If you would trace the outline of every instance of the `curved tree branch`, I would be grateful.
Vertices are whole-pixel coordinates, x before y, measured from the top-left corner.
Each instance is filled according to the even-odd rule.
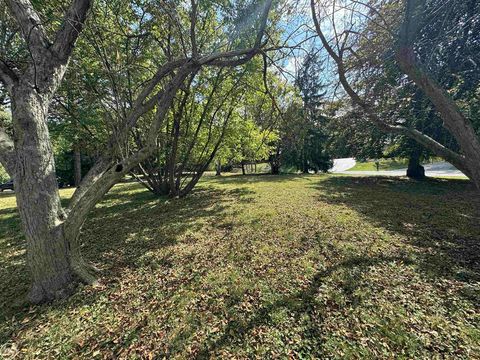
[[[42,54],[45,49],[49,47],[50,43],[45,30],[41,22],[41,19],[29,0],[6,0],[7,5],[20,27],[25,41],[30,50],[34,56],[38,56]]]
[[[394,125],[384,122],[377,114],[373,106],[363,99],[360,96],[351,86],[346,75],[346,70],[343,61],[342,54],[337,54],[330,45],[321,29],[319,21],[316,13],[315,4],[315,0],[311,0],[310,5],[316,31],[320,39],[322,44],[329,55],[334,61],[336,65],[340,82],[345,91],[356,105],[360,107],[372,122],[378,126],[382,131],[395,133],[407,136],[416,141],[451,163],[470,177],[472,173],[465,162],[465,157],[449,149],[432,138],[415,129],[399,125]]]

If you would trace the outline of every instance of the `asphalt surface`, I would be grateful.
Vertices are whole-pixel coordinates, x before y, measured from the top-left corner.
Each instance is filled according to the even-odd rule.
[[[406,176],[406,169],[372,171],[351,171],[350,169],[355,166],[356,162],[354,158],[334,159],[334,165],[330,171],[333,173],[340,173],[352,175],[367,175],[390,176]],[[465,177],[464,174],[449,163],[445,162],[438,162],[431,164],[424,164],[425,172],[426,176],[435,177],[453,176],[457,177],[458,176]]]

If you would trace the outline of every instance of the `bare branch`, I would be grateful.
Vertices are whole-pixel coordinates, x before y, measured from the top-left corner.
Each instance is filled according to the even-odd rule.
[[[254,48],[259,48],[261,45],[263,36],[265,32],[266,27],[269,13],[272,5],[272,0],[266,0],[264,6],[262,14],[260,20],[260,27],[257,33],[257,37],[255,43]]]
[[[195,58],[197,57],[198,53],[197,43],[196,38],[196,26],[197,8],[197,4],[195,0],[191,0],[191,11],[190,20],[191,24],[190,33],[190,37],[192,49],[192,57]]]

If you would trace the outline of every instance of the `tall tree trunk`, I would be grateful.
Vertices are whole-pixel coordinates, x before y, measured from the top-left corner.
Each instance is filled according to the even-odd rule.
[[[74,145],[74,183],[75,187],[78,187],[80,183],[82,178],[81,163],[81,153],[78,145]]]
[[[15,135],[14,139],[16,152],[14,179],[18,209],[25,232],[27,244],[27,262],[33,279],[31,291],[29,297],[32,302],[39,302],[65,296],[72,291],[76,276],[72,266],[68,242],[65,236],[64,227],[65,213],[61,206],[56,177],[53,150],[50,143],[46,119],[48,100],[39,95],[27,85],[17,87],[12,98],[12,115],[15,120]]]
[[[306,156],[305,143],[305,139],[303,139],[302,142],[302,151],[301,155],[302,169],[302,173],[307,174],[309,173],[309,169],[307,160]]]
[[[217,159],[216,164],[216,176],[221,176],[221,163],[220,159]]]
[[[244,161],[241,162],[242,174],[245,175],[246,175],[246,173]]]

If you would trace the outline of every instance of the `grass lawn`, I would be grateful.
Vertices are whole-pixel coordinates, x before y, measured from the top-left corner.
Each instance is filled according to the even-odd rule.
[[[408,167],[408,159],[379,159],[379,170],[393,170],[404,169]],[[357,162],[353,168],[347,169],[350,171],[375,171],[377,170],[376,166],[375,161],[369,161],[367,162]]]
[[[0,194],[0,357],[39,358],[229,358],[386,358],[480,358],[480,196],[468,181],[443,179],[418,182],[398,178],[332,176],[328,175],[234,176],[205,178],[191,196],[178,200],[158,199],[136,184],[122,184],[115,187],[97,207],[85,225],[82,236],[85,257],[103,270],[98,286],[82,286],[72,298],[48,305],[25,307],[18,296],[28,290],[28,277],[24,262],[25,252],[13,195]],[[62,190],[62,196],[67,199],[73,190]]]

